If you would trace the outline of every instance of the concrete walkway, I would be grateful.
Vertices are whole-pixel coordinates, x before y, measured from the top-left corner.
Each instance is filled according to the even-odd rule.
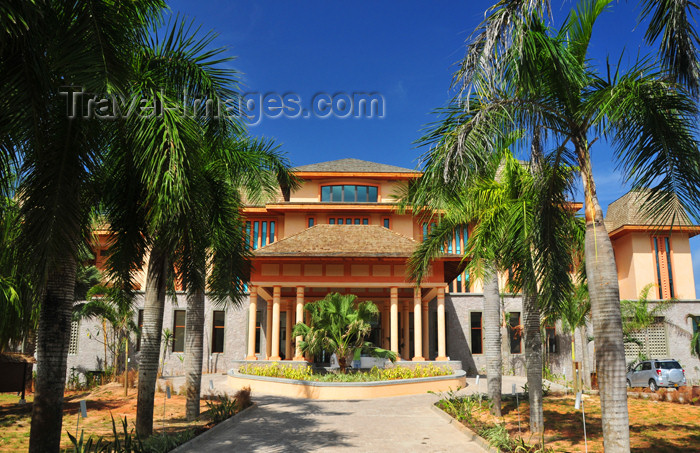
[[[430,408],[440,397],[431,394],[349,401],[324,401],[290,398],[257,394],[252,396],[257,406],[240,417],[228,420],[177,449],[176,452],[280,452],[335,451],[342,450],[385,453],[413,451],[446,452],[450,451],[479,452],[485,451],[451,423],[443,419]],[[225,391],[230,394],[236,391],[226,385],[225,375],[204,375],[202,382],[203,393],[209,390],[211,380],[218,392]],[[511,393],[513,383],[520,393],[526,378],[518,376],[504,376],[503,393]],[[480,389],[475,388],[475,378],[467,378],[467,386],[458,393],[467,394],[486,391],[486,379],[480,379]],[[177,389],[185,380],[179,377],[171,380]]]

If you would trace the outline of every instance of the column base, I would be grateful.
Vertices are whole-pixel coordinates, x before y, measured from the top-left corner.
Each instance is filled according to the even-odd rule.
[[[296,361],[304,361],[306,360],[305,357],[301,356],[296,356],[291,360]]]
[[[448,358],[444,356],[439,356],[434,360],[439,361],[448,361]]]
[[[251,356],[247,356],[245,360],[250,361],[258,360],[257,356],[253,355]]]
[[[272,356],[274,357],[271,357],[267,360],[274,361],[281,361],[281,357],[279,356]]]
[[[412,361],[425,361],[425,358],[424,358],[420,356],[417,356],[412,358]]]

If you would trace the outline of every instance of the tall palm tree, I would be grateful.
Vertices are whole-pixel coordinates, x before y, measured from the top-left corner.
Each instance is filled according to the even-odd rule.
[[[147,257],[148,261],[145,289],[136,427],[141,436],[151,436],[153,424],[153,405],[160,350],[164,303],[182,241],[192,237],[189,233],[195,227],[204,238],[200,225],[186,215],[198,203],[205,187],[200,182],[212,162],[219,162],[220,167],[234,167],[243,156],[226,146],[228,140],[239,136],[245,131],[237,113],[237,72],[227,66],[232,58],[223,55],[225,48],[210,48],[217,35],[210,33],[203,34],[189,22],[177,18],[167,25],[164,35],[152,29],[151,37],[141,43],[132,63],[135,69],[130,86],[130,91],[145,99],[159,114],[149,117],[130,116],[117,123],[118,130],[103,167],[104,202],[112,236],[108,262],[111,278],[120,287],[126,289],[133,287],[133,276]],[[193,247],[197,254],[191,256],[193,265],[181,259],[178,264],[189,280],[201,279],[201,269],[206,261],[203,247]],[[237,217],[219,218],[219,222],[230,230],[222,242],[230,238],[230,232],[241,226]],[[228,241],[229,250],[221,254],[239,256],[244,245]],[[214,113],[195,109],[200,101],[214,102]],[[217,111],[220,102],[231,102],[232,111]],[[242,276],[243,263],[226,264]],[[192,266],[199,267],[199,273],[191,272]],[[241,284],[237,278],[236,283],[239,293]]]
[[[207,154],[215,157],[221,154],[225,158],[213,159],[192,178],[196,194],[186,210],[182,212],[178,221],[180,236],[175,252],[175,268],[183,287],[187,292],[187,309],[185,335],[185,367],[187,396],[186,417],[191,420],[199,416],[203,354],[204,308],[205,294],[207,290],[215,303],[222,305],[238,305],[243,302],[244,290],[243,283],[247,280],[246,261],[249,257],[241,212],[243,196],[253,204],[276,194],[279,186],[294,187],[296,183],[290,171],[290,164],[269,141],[245,138],[227,140],[225,151],[207,150]]]
[[[579,170],[584,193],[586,229],[586,263],[601,393],[602,415],[606,451],[627,451],[629,447],[629,427],[626,399],[625,366],[617,275],[612,246],[604,224],[603,212],[597,197],[590,156],[592,146],[600,136],[605,136],[613,146],[619,167],[634,189],[649,188],[643,212],[660,222],[673,221],[686,216],[683,208],[697,219],[700,190],[700,155],[694,135],[697,111],[696,104],[686,88],[678,82],[678,72],[661,69],[644,59],[626,71],[611,67],[603,77],[590,64],[587,52],[595,21],[608,7],[610,1],[588,1],[581,3],[559,30],[548,29],[544,21],[547,2],[522,1],[511,2],[501,1],[492,9],[468,47],[468,53],[456,78],[465,93],[454,105],[450,121],[462,124],[451,132],[450,147],[433,147],[454,183],[460,183],[469,173],[459,169],[461,162],[469,162],[485,150],[479,146],[486,136],[497,135],[514,128],[528,131],[543,130],[554,149],[552,162],[574,161]],[[653,2],[659,5],[657,11],[680,2]]]
[[[11,1],[0,7],[0,84],[7,90],[0,103],[0,160],[3,170],[0,179],[3,183],[7,180],[5,165],[13,160],[21,165],[18,198],[24,220],[20,239],[23,249],[28,251],[30,272],[37,280],[35,287],[41,301],[38,326],[36,391],[33,407],[30,441],[30,452],[59,451],[67,359],[78,252],[88,226],[88,208],[92,203],[91,179],[101,160],[109,134],[104,134],[105,122],[88,120],[82,116],[88,95],[120,92],[132,73],[131,56],[134,48],[142,38],[145,24],[152,20],[165,5],[161,0],[141,0],[125,3],[116,9],[111,1],[69,2],[41,0],[33,2]]]
[[[475,268],[478,274],[478,263],[484,261],[484,257],[497,257],[501,269],[508,269],[511,277],[509,284],[511,291],[523,291],[523,300],[525,345],[531,413],[530,422],[532,432],[541,432],[543,428],[542,395],[542,354],[540,330],[540,304],[547,307],[556,306],[562,294],[566,293],[571,285],[568,270],[572,260],[567,242],[575,223],[562,195],[570,182],[570,176],[554,173],[546,163],[539,163],[539,173],[532,173],[508,152],[496,153],[489,177],[474,181],[448,206],[443,209],[439,222],[411,259],[411,269],[418,278],[422,277],[430,260],[440,253],[445,242],[455,230],[470,224],[474,225],[464,256],[473,258],[467,268]],[[421,180],[416,191],[431,190],[425,186],[437,181]],[[542,215],[549,217],[549,222],[541,222]],[[559,192],[559,197],[549,193],[555,190]],[[485,299],[485,310],[488,303]]]

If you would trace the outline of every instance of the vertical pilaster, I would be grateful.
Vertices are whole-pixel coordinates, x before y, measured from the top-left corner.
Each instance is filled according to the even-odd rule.
[[[272,316],[272,336],[271,355],[270,360],[274,360],[279,361],[281,358],[279,354],[280,338],[280,310],[281,286],[273,286],[273,293]]]
[[[257,360],[255,353],[256,332],[257,300],[257,287],[253,285],[249,285],[250,299],[248,323],[248,344],[246,360]]]
[[[438,339],[437,350],[438,348],[436,361],[447,361],[446,350],[446,337],[445,314],[445,292],[443,288],[439,288],[437,296],[437,337]]]
[[[414,288],[414,298],[413,302],[414,308],[414,350],[415,356],[411,359],[414,361],[424,361],[425,359],[421,354],[423,350],[422,343],[422,324],[421,319],[422,317],[421,288]]]
[[[381,323],[382,327],[381,346],[384,349],[389,349],[390,347],[389,338],[390,334],[389,309],[384,301],[381,310]]]
[[[393,286],[390,290],[390,324],[391,322],[390,331],[390,341],[391,351],[396,353],[398,357],[399,351],[399,345],[398,312],[398,288]]]
[[[296,314],[295,323],[303,323],[304,309],[303,311],[304,303],[304,286],[300,286],[296,288]],[[302,336],[296,336],[296,347],[294,359],[296,361],[303,361],[304,359],[301,351],[299,346],[302,340]]]

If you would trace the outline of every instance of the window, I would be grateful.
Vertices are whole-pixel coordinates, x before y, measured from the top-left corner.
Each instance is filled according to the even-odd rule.
[[[521,348],[521,335],[522,327],[520,324],[520,312],[510,312],[508,327],[510,350],[510,354],[520,354],[522,349]]]
[[[389,217],[384,217],[382,220],[384,228],[390,229],[391,224],[390,219]]]
[[[214,311],[213,314],[212,341],[212,353],[224,353],[224,341],[225,311]]]
[[[545,337],[547,352],[550,353],[557,353],[558,351],[556,337],[556,330],[554,326],[549,326],[545,328],[546,339]]]
[[[140,351],[141,341],[142,332],[143,326],[143,320],[144,310],[139,308],[138,312],[138,316],[137,321],[138,329],[136,343],[136,352]]]
[[[71,326],[69,346],[68,354],[74,355],[78,353],[79,328],[79,321],[72,321]]]
[[[336,185],[332,186],[321,186],[321,202],[343,202],[347,203],[358,202],[364,203],[369,202],[378,203],[378,189],[376,186],[354,185]]]
[[[332,225],[334,224],[343,225],[343,224],[348,225],[361,225],[359,224],[365,225],[369,225],[369,219],[365,217],[356,218],[345,218],[340,217],[336,218],[329,218],[328,223]]]
[[[482,323],[482,312],[471,312],[471,350],[472,354],[483,354],[483,346]]]
[[[313,217],[308,217],[307,220],[307,227],[313,227],[315,223],[315,218]]]
[[[673,283],[673,277],[671,259],[670,240],[668,236],[660,236],[658,237],[653,237],[653,244],[655,259],[659,295],[659,299],[669,299],[675,297]]]
[[[276,222],[273,220],[251,220],[246,222],[246,236],[248,240],[248,246],[254,250],[269,244],[272,244],[275,240],[275,232]]]
[[[173,337],[172,352],[184,352],[185,336],[186,310],[175,310],[173,318]]]
[[[261,320],[263,315],[262,310],[258,310],[256,314],[256,323],[255,346],[255,353],[262,353],[261,348],[262,321]]]
[[[642,371],[651,370],[651,363],[649,362],[646,362],[642,363]]]

